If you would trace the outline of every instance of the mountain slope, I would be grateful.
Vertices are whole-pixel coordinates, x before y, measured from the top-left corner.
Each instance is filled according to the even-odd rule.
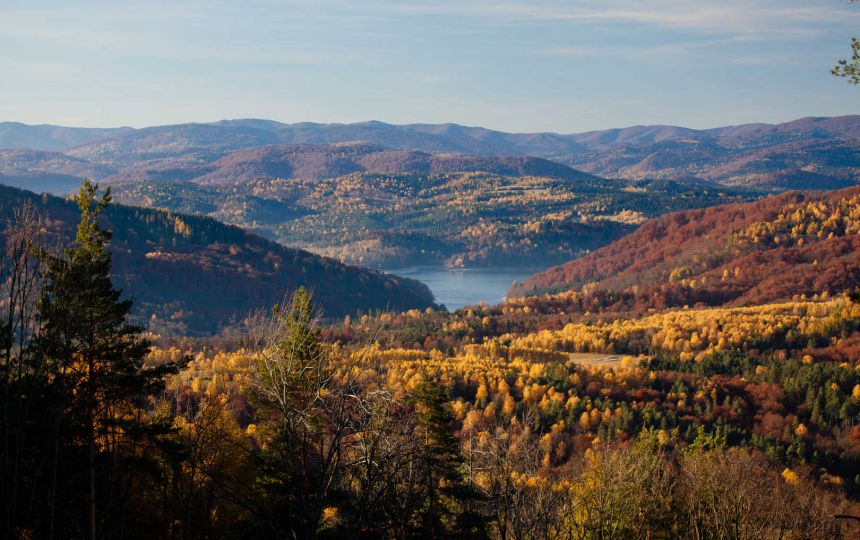
[[[329,179],[261,178],[226,184],[200,184],[195,182],[129,181],[113,185],[118,200],[127,204],[201,213],[255,231],[280,242],[356,264],[393,268],[423,264],[463,266],[550,266],[612,242],[646,219],[665,212],[749,199],[749,194],[665,181],[607,181],[558,166],[560,179],[543,176],[512,176],[482,172],[407,174],[356,173]],[[526,159],[512,163],[530,167],[543,161]],[[254,169],[251,176],[258,176],[262,171]]]
[[[114,258],[113,276],[116,284],[135,300],[135,314],[138,319],[148,321],[154,330],[196,334],[215,332],[231,324],[238,323],[252,310],[269,308],[282,300],[285,293],[302,285],[313,291],[326,316],[341,316],[361,310],[424,308],[433,305],[430,290],[418,282],[353,267],[300,250],[287,248],[240,229],[206,218],[112,204],[106,212],[104,226],[114,232],[110,245]],[[78,218],[77,209],[70,201],[0,186],[0,214],[6,223],[14,209],[28,201],[46,214],[48,231],[52,238],[70,238]]]
[[[824,139],[860,139],[860,115],[847,115],[838,117],[807,117],[779,124],[750,124],[703,130],[705,134],[718,138],[721,143],[727,146],[763,147],[775,144],[801,140]]]
[[[582,258],[534,275],[510,292],[514,295],[534,294],[546,291],[573,291],[579,296],[584,310],[627,310],[701,304],[712,305],[746,305],[786,299],[795,294],[816,294],[823,291],[839,292],[860,284],[860,186],[844,190],[803,194],[792,192],[741,205],[730,205],[669,214],[645,223],[636,232]]]
[[[860,141],[844,139],[811,138],[806,140],[777,142],[770,146],[747,148],[724,146],[711,139],[664,141],[641,145],[616,147],[560,159],[574,167],[593,174],[634,179],[654,178],[677,179],[698,179],[714,184],[733,186],[745,186],[776,191],[792,189],[831,189],[855,185],[860,182]]]
[[[338,144],[296,145],[278,145],[235,151],[211,163],[179,162],[171,161],[159,167],[129,169],[110,177],[106,181],[115,182],[134,180],[190,180],[203,184],[228,185],[240,182],[265,178],[306,179],[327,179],[354,173],[399,174],[437,174],[480,171],[511,176],[541,176],[560,179],[599,181],[595,177],[545,159],[530,157],[503,157],[440,153],[432,154],[420,151],[394,150],[366,143],[342,143]]]
[[[239,149],[275,144],[280,142],[276,133],[262,127],[219,123],[217,124],[185,124],[149,127],[132,131],[113,138],[77,147],[66,152],[73,156],[114,166],[126,168],[156,163],[169,158],[203,152],[217,156]]]

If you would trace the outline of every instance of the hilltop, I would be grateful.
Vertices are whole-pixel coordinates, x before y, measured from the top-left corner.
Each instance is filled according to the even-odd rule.
[[[269,308],[283,299],[284,294],[302,285],[311,290],[326,316],[336,317],[361,311],[388,309],[400,310],[433,306],[432,296],[426,286],[415,281],[358,268],[300,250],[288,248],[233,226],[226,225],[209,218],[113,204],[106,210],[104,226],[114,232],[110,247],[114,259],[113,278],[117,286],[135,300],[135,318],[156,331],[186,334],[210,334],[241,321],[250,311]],[[46,226],[51,238],[69,240],[79,217],[77,209],[70,201],[47,195],[38,195],[12,188],[0,187],[0,214],[6,224],[13,210],[28,202],[46,216]]]
[[[702,304],[712,306],[753,305],[823,292],[836,293],[850,289],[860,283],[860,187],[837,191],[806,193],[790,192],[751,203],[720,206],[669,214],[645,223],[633,233],[584,257],[535,275],[510,291],[514,295],[529,295],[544,292],[573,291],[582,310],[603,310],[620,311]]]
[[[684,179],[736,187],[747,187],[772,191],[844,188],[859,183],[860,149],[857,139],[814,138],[788,141],[766,146],[760,142],[745,146],[743,140],[728,139],[694,139],[666,140],[646,144],[611,147],[562,158],[561,161],[593,174],[615,176],[634,179],[651,178]]]
[[[129,169],[108,177],[105,181],[116,182],[135,180],[187,180],[202,184],[227,185],[268,178],[318,180],[343,176],[353,173],[400,174],[436,174],[477,171],[512,176],[540,176],[575,181],[598,181],[596,177],[545,159],[530,157],[485,156],[450,153],[428,153],[423,151],[390,149],[367,143],[354,142],[334,144],[307,144],[275,145],[235,151],[211,163],[201,163],[195,160],[173,160],[156,167],[141,167]]]

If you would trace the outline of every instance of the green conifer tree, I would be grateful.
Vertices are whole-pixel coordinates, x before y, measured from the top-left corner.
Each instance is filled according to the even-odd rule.
[[[126,320],[133,302],[121,299],[122,292],[114,288],[110,278],[111,256],[106,247],[112,234],[98,225],[99,217],[111,201],[110,189],[97,198],[98,186],[85,179],[76,199],[81,215],[74,245],[58,256],[44,256],[45,271],[38,306],[41,331],[35,346],[50,368],[57,398],[57,440],[52,470],[51,527],[57,512],[67,512],[65,517],[57,515],[57,534],[65,537],[73,526],[90,539],[111,535],[101,528],[117,528],[116,520],[124,516],[119,507],[124,498],[122,480],[139,464],[141,442],[163,433],[169,428],[148,421],[143,399],[162,389],[164,376],[179,369],[175,363],[149,369],[144,366],[144,358],[151,346],[140,336],[142,329]],[[85,493],[82,501],[76,493]]]
[[[452,432],[453,417],[447,406],[448,396],[445,390],[431,377],[426,374],[416,388],[413,398],[416,409],[416,432],[423,442],[418,462],[422,468],[423,484],[425,491],[424,501],[419,510],[417,536],[425,538],[448,538],[467,535],[473,538],[485,537],[484,525],[470,505],[477,499],[477,492],[465,483],[463,471],[463,457],[459,450],[459,444]]]

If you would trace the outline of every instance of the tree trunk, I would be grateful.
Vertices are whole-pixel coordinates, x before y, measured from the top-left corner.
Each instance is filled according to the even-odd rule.
[[[90,426],[90,431],[88,447],[88,465],[89,487],[88,503],[89,509],[89,536],[90,540],[96,540],[97,536],[96,529],[96,482],[94,426]]]
[[[88,355],[88,372],[87,379],[89,407],[88,460],[88,475],[89,537],[90,540],[96,540],[97,536],[96,525],[96,465],[95,461],[96,447],[96,411],[97,407],[95,385],[95,361],[92,355]],[[91,334],[90,339],[91,351],[95,343],[95,337],[92,335],[93,321],[90,321]]]

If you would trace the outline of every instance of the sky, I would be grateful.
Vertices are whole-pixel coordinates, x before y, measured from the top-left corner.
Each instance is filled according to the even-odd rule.
[[[401,124],[453,122],[515,132],[553,131],[567,133],[643,124],[666,124],[702,128],[753,122],[781,122],[805,116],[860,114],[860,88],[828,74],[832,66],[850,53],[850,36],[860,34],[860,5],[838,0],[485,0],[400,1],[374,0],[110,1],[0,0],[0,120],[96,127],[143,126],[237,118],[263,118],[287,122],[352,122],[375,120]]]

